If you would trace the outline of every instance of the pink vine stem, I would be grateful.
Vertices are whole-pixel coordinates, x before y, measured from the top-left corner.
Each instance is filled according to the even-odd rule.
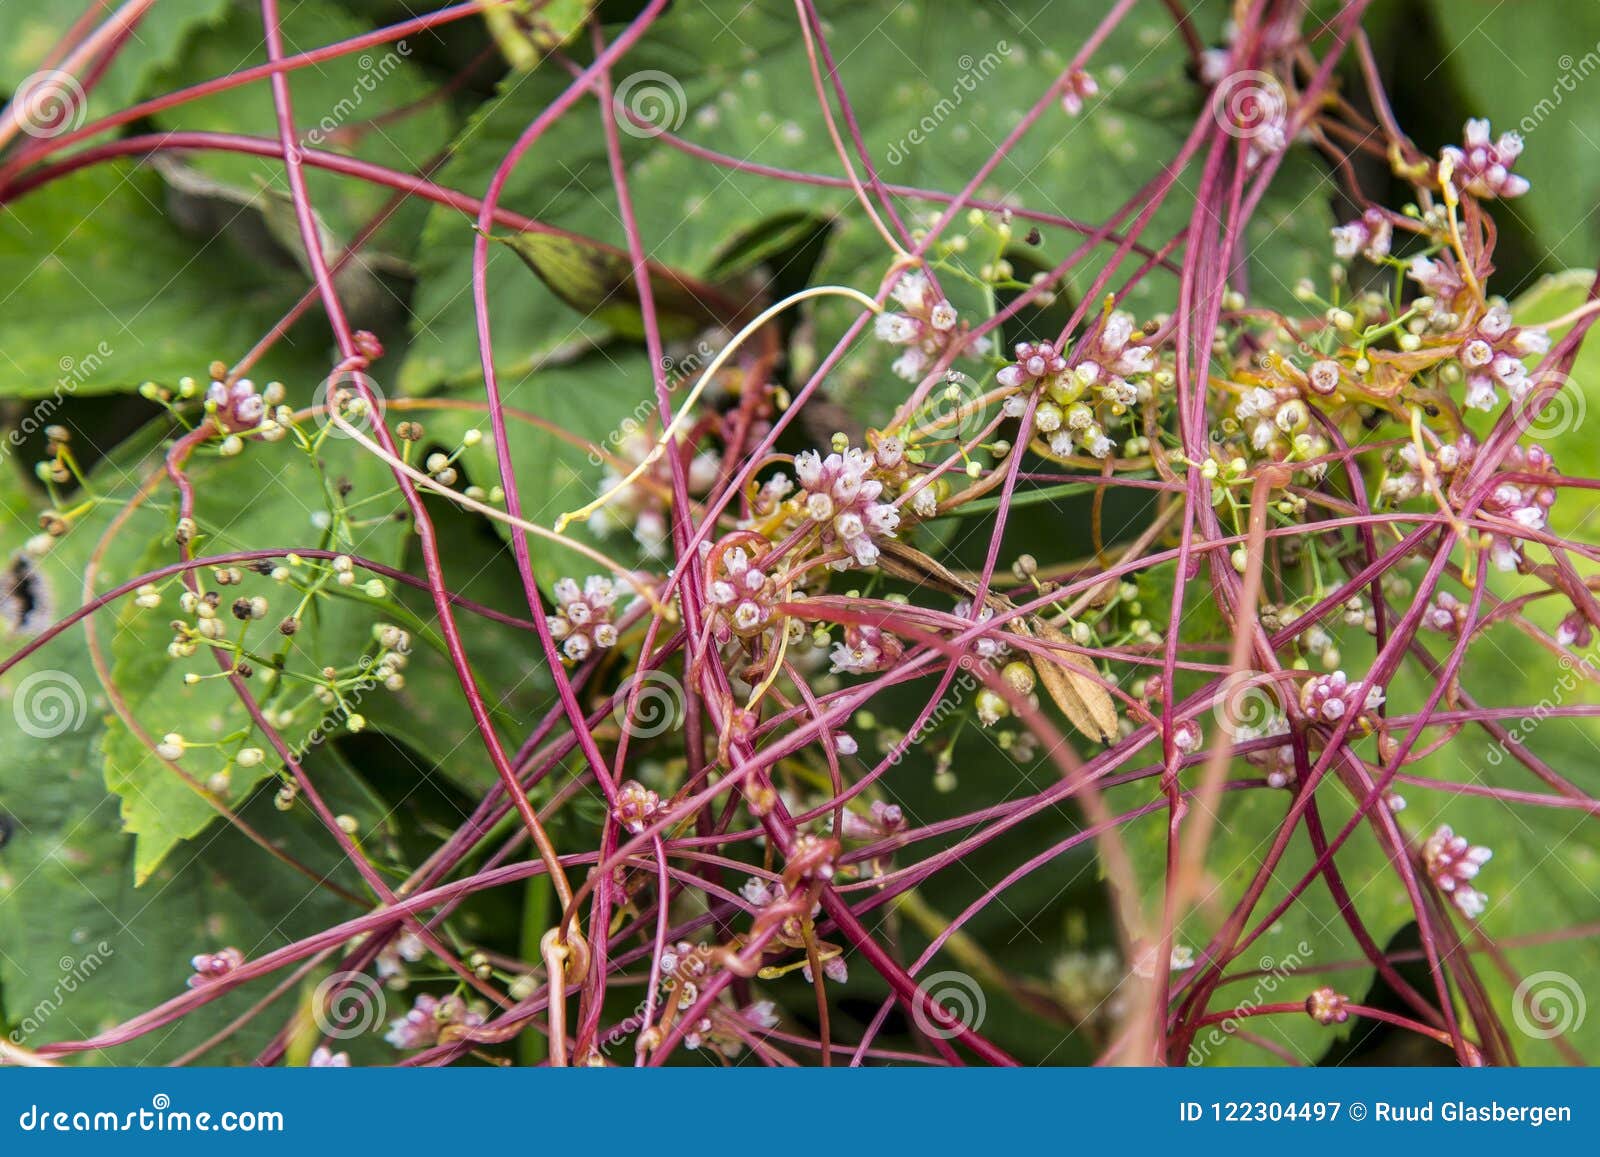
[[[566,665],[549,624],[527,533],[508,535],[528,619],[475,604],[449,586],[436,532],[410,475],[393,471],[423,562],[422,578],[357,557],[362,568],[429,593],[444,650],[498,780],[466,819],[400,887],[392,887],[345,831],[220,648],[216,655],[237,697],[371,894],[368,910],[90,1038],[41,1047],[41,1059],[125,1044],[167,1026],[239,986],[289,970],[238,1019],[185,1056],[193,1060],[285,998],[300,979],[338,953],[346,969],[366,969],[402,927],[495,1007],[485,1023],[404,1063],[444,1063],[526,1031],[546,1034],[551,1064],[591,1060],[615,1033],[608,995],[642,985],[635,1063],[661,1065],[777,952],[797,951],[791,921],[803,927],[821,1024],[813,1034],[729,1029],[768,1064],[795,1063],[785,1048],[853,1062],[1015,1063],[1005,1049],[941,1007],[917,977],[1012,886],[1088,846],[1107,874],[1123,959],[1165,961],[1201,893],[1220,808],[1265,781],[1230,777],[1233,756],[1271,748],[1218,735],[1208,751],[1179,750],[1178,727],[1202,718],[1240,678],[1284,693],[1297,785],[1264,856],[1187,974],[1131,985],[1137,1012],[1101,1052],[1101,1062],[1185,1063],[1197,1031],[1226,1022],[1306,1014],[1302,1002],[1227,1007],[1220,990],[1242,978],[1241,955],[1314,887],[1325,887],[1361,956],[1403,1000],[1405,1013],[1347,1003],[1348,1013],[1448,1046],[1464,1066],[1514,1059],[1473,957],[1512,977],[1504,948],[1475,923],[1461,929],[1384,800],[1397,783],[1594,816],[1600,803],[1511,737],[1514,709],[1480,706],[1456,687],[1471,642],[1493,623],[1510,623],[1561,653],[1522,613],[1534,596],[1509,599],[1472,584],[1461,631],[1442,658],[1420,643],[1423,611],[1444,581],[1481,569],[1486,537],[1510,534],[1551,551],[1550,584],[1598,627],[1600,606],[1573,560],[1600,560],[1600,551],[1543,529],[1512,529],[1485,508],[1495,486],[1516,481],[1586,492],[1600,482],[1506,473],[1507,455],[1555,396],[1596,313],[1590,308],[1546,357],[1522,406],[1507,409],[1483,444],[1450,511],[1376,511],[1358,456],[1383,447],[1351,444],[1319,413],[1332,449],[1318,465],[1343,472],[1344,491],[1317,491],[1284,466],[1253,476],[1247,530],[1231,534],[1210,502],[1210,480],[1155,453],[1139,478],[1075,459],[1062,474],[1026,469],[1023,437],[991,474],[944,505],[985,499],[994,517],[963,615],[869,597],[785,599],[777,611],[823,625],[892,631],[907,647],[896,666],[843,688],[811,691],[795,663],[771,659],[798,692],[773,691],[762,714],[739,707],[736,675],[710,640],[705,551],[745,512],[758,471],[791,457],[777,448],[872,319],[859,313],[771,422],[756,417],[758,388],[747,386],[715,485],[700,499],[690,495],[687,454],[669,447],[667,482],[652,482],[669,511],[672,560],[659,589],[682,622],[631,609],[620,624],[641,637],[636,676],[683,665],[684,787],[644,825],[624,827],[615,815],[632,749],[625,730],[609,762],[601,748],[607,721],[636,710],[638,687],[608,692],[603,661]],[[11,202],[91,165],[167,151],[211,151],[281,160],[311,281],[302,299],[234,368],[240,374],[316,304],[328,320],[339,354],[329,382],[349,380],[374,413],[373,438],[388,456],[398,452],[367,375],[374,348],[348,321],[333,278],[402,202],[417,197],[472,216],[471,287],[484,399],[508,516],[524,512],[507,420],[529,418],[506,405],[493,351],[487,256],[495,227],[605,246],[632,271],[656,417],[665,429],[675,418],[650,242],[641,232],[621,130],[635,114],[615,100],[614,75],[669,7],[653,0],[608,41],[593,21],[590,63],[549,54],[570,80],[517,135],[480,196],[432,180],[442,156],[411,174],[297,143],[291,73],[478,15],[483,3],[456,4],[310,51],[285,55],[277,0],[259,0],[267,61],[140,102],[55,138],[18,141],[0,167],[0,201]],[[973,207],[1067,230],[1083,238],[1043,279],[1058,286],[1094,255],[1105,257],[1056,339],[1090,341],[1156,269],[1178,273],[1178,310],[1149,337],[1176,349],[1177,437],[1189,465],[1205,460],[1213,426],[1212,339],[1247,282],[1245,231],[1284,158],[1257,154],[1204,108],[1169,162],[1100,224],[979,194],[1134,9],[1134,0],[1116,0],[959,192],[886,182],[874,161],[821,14],[812,0],[796,0],[795,15],[836,172],[785,170],[659,131],[659,144],[729,171],[804,188],[848,189],[890,250],[879,306],[913,265],[938,285],[930,255],[960,213]],[[851,803],[880,787],[962,676],[997,697],[1047,747],[1058,781],[964,816],[917,823],[839,853],[838,865],[889,865],[875,878],[798,877],[736,858],[742,847],[789,863],[810,847],[805,824],[845,829]],[[1158,646],[1073,645],[1073,653],[1159,676],[1162,689],[1149,705],[1114,687],[1130,726],[1104,750],[1081,758],[1035,704],[969,654],[975,644],[999,639],[1039,662],[1055,648],[1013,628],[1159,566],[1175,570],[1166,636]],[[1289,127],[1311,133],[1359,201],[1355,158],[1368,154],[1429,163],[1400,133],[1359,20],[1367,5],[1355,0],[1301,44]],[[1374,608],[1376,656],[1364,686],[1384,686],[1409,658],[1432,682],[1418,710],[1376,714],[1384,741],[1374,762],[1358,755],[1356,716],[1318,725],[1298,708],[1293,690],[1307,677],[1279,660],[1317,619],[1363,593]],[[1029,486],[1087,484],[1099,500],[1118,486],[1151,494],[1161,513],[1130,546],[1043,588],[1008,585],[999,563]],[[621,242],[580,237],[501,205],[513,175],[547,134],[590,96],[598,107]],[[539,944],[544,983],[511,1001],[464,964],[443,937],[443,920],[473,893],[544,879],[560,904]],[[878,914],[1029,821],[1071,802],[1086,822],[1003,872],[912,954]],[[457,626],[458,609],[535,638],[558,700],[511,752],[500,737]],[[1261,622],[1272,554],[1305,528],[1270,525],[1267,495],[1278,489],[1319,503],[1318,536],[1349,532],[1356,546],[1313,608],[1276,630]],[[1421,943],[1411,955],[1387,952],[1361,917],[1338,856],[1359,831],[1376,841],[1406,897]],[[276,138],[180,130],[97,140],[109,132],[204,97],[265,79],[274,105]],[[1418,754],[1472,726],[1504,746],[1541,789],[1442,782],[1403,770]],[[174,579],[197,591],[200,568],[283,557],[291,547],[193,555],[183,542],[179,560],[100,593],[0,661],[0,675],[145,583]],[[322,249],[305,166],[392,190],[388,203],[331,262]],[[154,0],[127,0],[101,21],[95,6],[69,30],[49,60],[92,91]],[[816,939],[825,934],[872,968],[889,992],[857,1040],[839,1041]],[[882,759],[847,777],[833,738],[885,691],[932,688]],[[1281,0],[1240,4],[1228,67],[1259,74],[1297,12]],[[1157,914],[1146,911],[1124,829],[1159,816],[1165,823],[1166,882]],[[677,941],[710,930],[721,941],[720,970],[680,1003],[662,962]],[[593,788],[608,810],[595,849],[561,854],[548,832],[564,806]],[[825,757],[822,800],[796,812],[775,790],[780,765],[819,744]],[[949,483],[1010,418],[1032,429],[1037,394],[1020,411],[955,440],[928,480]],[[1319,114],[1352,111],[1332,90],[1335,70],[1351,47],[1378,123],[1360,126]],[[196,513],[187,459],[213,432],[203,424],[171,445],[164,463],[182,518]],[[916,1054],[874,1044],[895,1004],[935,1030]],[[1185,608],[1212,601],[1233,633],[1215,647],[1179,638]],[[1391,606],[1382,578],[1415,553],[1429,560],[1408,607]],[[931,363],[895,415],[909,422],[944,380],[954,352]],[[1145,237],[1177,188],[1194,198],[1188,222],[1165,241]],[[793,887],[785,900],[760,908],[723,882],[728,873]],[[737,364],[750,384],[772,375],[779,342],[768,333]],[[1030,289],[971,331],[997,338],[1036,297]],[[1336,828],[1323,817],[1323,783],[1338,783],[1356,806]],[[1277,879],[1286,852],[1303,831],[1315,861],[1294,880]],[[1175,33],[1197,63],[1203,47],[1182,3],[1166,2]],[[1104,792],[1136,782],[1151,786],[1149,801],[1115,813]],[[915,235],[906,224],[907,201],[938,206],[933,225]],[[0,128],[0,149],[13,142],[27,110],[14,106]],[[1600,709],[1574,703],[1550,715],[1592,719]],[[1400,962],[1423,963],[1428,983],[1405,981]],[[1207,678],[1205,688],[1179,695],[1180,674]],[[1241,1027],[1236,1036],[1270,1052],[1281,1047]],[[261,1055],[283,1056],[292,1020]],[[1469,203],[1469,236],[1493,229]],[[800,538],[797,531],[765,552],[776,560]],[[705,904],[690,915],[673,903],[692,894]],[[637,895],[619,883],[632,872],[647,882]]]

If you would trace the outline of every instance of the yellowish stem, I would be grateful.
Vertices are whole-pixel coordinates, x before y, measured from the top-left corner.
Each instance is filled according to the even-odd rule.
[[[896,269],[915,260],[898,242],[878,215],[858,177],[837,127],[819,69],[819,56],[807,14],[800,0],[796,0],[796,6],[803,35],[806,43],[815,90],[828,132],[855,196],[877,231],[895,256],[894,265]]]
[[[1544,331],[1549,331],[1570,325],[1600,310],[1600,298],[1586,303],[1580,307],[1549,321],[1527,325],[1523,328]]]
[[[1440,183],[1446,205],[1449,228],[1453,248],[1458,261],[1463,279],[1481,305],[1485,296],[1468,259],[1460,233],[1456,212],[1459,204],[1459,199],[1452,182],[1454,168],[1447,158],[1440,165]]]
[[[786,655],[789,633],[787,627],[789,621],[785,619],[777,626],[778,647],[771,665],[771,669],[759,685],[753,689],[746,706],[745,711],[752,711],[775,681],[781,669]],[[792,587],[786,587],[783,595],[785,602],[792,597]]]
[[[1434,462],[1429,456],[1427,447],[1424,441],[1424,431],[1421,409],[1410,407],[1411,420],[1410,424],[1412,439],[1418,454],[1418,468],[1423,477],[1425,488],[1435,500],[1441,511],[1451,523],[1458,537],[1465,538],[1468,532],[1458,515],[1450,505],[1439,483]]]
[[[446,486],[388,452],[350,423],[330,404],[327,414],[330,422],[372,454],[419,486],[449,499],[462,507],[544,539],[555,542],[597,564],[620,578],[647,602],[655,613],[670,622],[676,620],[675,612],[659,600],[652,589],[619,563],[596,549],[479,501]]]
[[[558,938],[559,928],[553,928],[542,937],[541,950],[546,966],[549,995],[547,1003],[547,1018],[549,1030],[549,1063],[552,1068],[567,1068],[566,999],[565,991],[566,967],[570,949]]]
[[[873,299],[851,287],[824,285],[807,288],[776,303],[752,320],[723,348],[702,373],[677,413],[649,453],[630,473],[593,501],[575,511],[562,514],[555,522],[554,533],[559,536],[570,523],[585,521],[639,479],[661,456],[687,422],[694,406],[704,390],[743,343],[769,321],[793,305],[811,298],[825,296],[842,296],[850,298],[874,313],[881,312],[881,306]]]

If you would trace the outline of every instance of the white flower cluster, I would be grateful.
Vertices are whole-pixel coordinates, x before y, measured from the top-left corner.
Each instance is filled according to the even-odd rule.
[[[1464,401],[1470,407],[1481,410],[1492,410],[1497,400],[1497,388],[1504,388],[1513,400],[1521,401],[1532,384],[1522,357],[1530,354],[1541,355],[1549,350],[1549,338],[1544,331],[1513,326],[1510,311],[1502,304],[1495,304],[1485,314],[1472,334],[1464,340],[1458,352],[1458,357],[1466,374],[1467,389]]]
[[[900,312],[885,311],[875,318],[874,332],[878,340],[905,348],[892,365],[897,376],[912,382],[919,380],[927,368],[937,360],[957,336],[957,312],[948,300],[938,296],[925,272],[915,270],[902,275],[891,291],[891,298],[903,308]]]
[[[1496,140],[1491,138],[1490,122],[1485,119],[1471,119],[1465,123],[1463,147],[1447,146],[1441,150],[1441,165],[1449,164],[1450,172],[1447,180],[1457,188],[1485,199],[1518,197],[1524,194],[1531,188],[1528,179],[1510,172],[1510,168],[1523,150],[1524,142],[1518,133],[1504,133]]]
[[[1039,382],[1046,392],[1035,411],[1035,426],[1046,436],[1053,454],[1065,457],[1079,449],[1097,458],[1109,457],[1117,444],[1107,435],[1101,410],[1114,418],[1153,397],[1156,362],[1153,346],[1132,343],[1136,323],[1131,313],[1113,311],[1097,334],[1085,341],[1070,359],[1052,342],[1020,342],[1014,349],[1016,361],[999,372],[996,379],[1001,385],[1017,389]],[[1015,417],[1022,412],[1020,397],[1008,399],[1007,412]]]
[[[1301,707],[1308,717],[1331,724],[1336,723],[1350,713],[1360,714],[1375,710],[1385,702],[1383,688],[1375,684],[1368,685],[1364,693],[1358,696],[1359,684],[1353,684],[1343,670],[1313,677],[1303,687],[1301,693]]]
[[[1441,825],[1423,845],[1423,858],[1430,877],[1438,888],[1447,894],[1458,910],[1470,918],[1475,918],[1484,912],[1488,897],[1470,886],[1469,882],[1477,876],[1482,865],[1491,858],[1493,852],[1487,847],[1470,845],[1468,840],[1455,834],[1449,825]]]
[[[875,460],[860,448],[851,448],[843,453],[831,453],[825,458],[815,451],[802,452],[795,458],[795,470],[801,490],[801,503],[804,516],[821,528],[823,546],[840,545],[849,557],[833,562],[834,569],[846,569],[851,565],[868,568],[876,562],[880,552],[876,539],[895,536],[900,514],[893,505],[879,501],[884,483],[869,477]]]
[[[597,575],[588,577],[581,588],[573,578],[562,578],[554,584],[553,592],[557,605],[556,612],[545,619],[552,635],[559,642],[566,657],[576,663],[585,659],[597,648],[604,649],[615,645],[619,634],[610,619],[616,595],[611,579]]]
[[[715,609],[717,627],[742,638],[749,638],[762,632],[771,620],[778,595],[776,583],[765,569],[755,566],[743,547],[727,548],[720,556],[720,565],[711,577],[707,587],[707,597]]]

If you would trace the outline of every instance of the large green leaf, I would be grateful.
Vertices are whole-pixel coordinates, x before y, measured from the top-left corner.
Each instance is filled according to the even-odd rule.
[[[135,841],[124,832],[116,796],[108,794],[98,770],[111,706],[93,671],[84,631],[75,627],[0,680],[0,706],[8,717],[0,732],[0,809],[8,818],[9,837],[0,844],[0,1000],[8,1033],[23,1046],[86,1036],[109,1027],[183,991],[191,955],[232,944],[254,957],[354,911],[225,827],[161,866],[141,889],[134,886]],[[111,504],[90,513],[37,567],[56,617],[79,604],[89,556],[117,511]],[[141,1038],[124,1049],[85,1058],[94,1063],[160,1063],[197,1044],[260,997],[260,989],[230,996],[192,1022]],[[281,816],[265,801],[242,811],[258,831],[324,873],[350,884],[335,860],[299,835],[297,818]],[[214,1063],[244,1063],[266,1040],[276,1023],[264,1022],[231,1037],[206,1057]],[[33,530],[20,511],[39,502],[24,495],[8,472],[0,484],[8,499],[3,541],[14,546]],[[128,572],[144,547],[139,536],[112,538],[95,591],[107,589],[110,573]],[[6,636],[7,653],[25,640]]]
[[[113,63],[99,78],[87,103],[71,95],[64,120],[48,119],[38,127],[64,130],[79,127],[92,116],[103,116],[150,94],[154,74],[177,55],[187,32],[215,22],[229,6],[229,0],[163,0],[149,9],[120,49]],[[31,0],[0,6],[0,85],[9,93],[40,72],[40,65],[90,6],[81,0]],[[104,5],[100,12],[102,21],[116,9]],[[69,86],[58,90],[70,94]]]
[[[198,834],[216,819],[216,810],[199,789],[239,745],[238,733],[254,730],[230,686],[216,675],[215,662],[204,651],[178,662],[166,655],[177,590],[170,588],[163,608],[144,609],[128,599],[116,611],[112,677],[142,729],[156,741],[174,731],[193,744],[222,743],[220,750],[201,747],[180,760],[188,779],[175,773],[120,721],[111,725],[105,743],[106,784],[122,798],[125,827],[138,836],[137,876],[142,881],[181,840]],[[197,457],[188,472],[197,494],[196,515],[206,553],[279,546],[285,550],[328,545],[317,526],[325,486],[338,476],[350,483],[349,502],[377,496],[391,484],[387,468],[346,442],[334,440],[319,454],[322,470],[289,442],[251,444],[237,458]],[[358,662],[382,613],[333,594],[316,599],[292,639],[281,636],[275,626],[301,599],[293,588],[247,572],[242,585],[216,588],[224,601],[219,613],[234,636],[242,630],[248,649],[261,656],[284,653],[286,666],[305,675],[329,666],[348,669]],[[398,501],[390,495],[360,509],[376,521],[342,549],[392,564],[397,561],[400,525],[382,518]],[[170,539],[171,507],[164,502],[138,516],[123,534],[143,535],[149,547],[129,572],[153,569],[176,558]],[[267,596],[271,610],[266,620],[241,626],[228,614],[228,603],[238,596]],[[302,707],[282,731],[292,744],[317,731],[327,712],[319,707]],[[306,688],[281,681],[269,690],[258,678],[254,692],[280,709],[300,703]],[[253,768],[233,767],[230,799],[239,800],[274,767],[270,759]],[[266,747],[264,737],[251,734],[249,744]],[[189,673],[203,676],[197,684],[185,683]]]
[[[0,217],[0,280],[7,288],[9,306],[0,315],[0,343],[7,355],[0,367],[0,396],[57,397],[132,388],[148,378],[170,384],[184,374],[202,375],[211,359],[240,357],[277,320],[298,295],[297,281],[241,257],[224,238],[186,235],[163,210],[163,184],[149,168],[107,163],[53,182],[8,207]],[[260,368],[270,375],[279,363],[271,359]]]
[[[821,5],[842,76],[869,150],[887,181],[954,192],[965,184],[1066,61],[1050,43],[1050,27],[1090,25],[1103,11],[1089,1],[1037,2],[1003,8],[962,2],[927,13],[907,6],[888,14],[841,2]],[[738,158],[805,172],[840,175],[840,164],[812,93],[810,70],[791,6],[765,0],[744,9],[735,31],[709,5],[678,5],[652,28],[616,71],[618,104],[695,142]],[[1183,77],[1183,50],[1154,9],[1126,20],[1096,58],[1107,106],[1077,119],[1053,106],[995,171],[981,193],[1095,223],[1105,218],[1173,156],[1202,98]],[[818,277],[875,289],[892,257],[848,191],[731,172],[673,149],[630,120],[621,140],[634,196],[642,236],[652,258],[697,275],[713,268],[728,247],[777,220],[838,216]],[[596,111],[581,106],[548,132],[517,167],[506,187],[503,206],[602,241],[621,243],[615,199]],[[475,373],[478,355],[469,294],[471,229],[459,212],[439,209],[430,218],[420,254],[415,343],[402,375],[402,387],[412,392]],[[593,317],[565,309],[503,254],[491,254],[489,273],[497,363],[510,373],[603,333]],[[1326,243],[1327,209],[1297,164],[1263,208],[1254,238],[1263,259],[1254,266],[1254,288],[1280,303]],[[566,79],[537,73],[516,78],[467,127],[441,180],[458,187],[480,190],[515,139]],[[1058,261],[1078,238],[1048,229],[1040,261]],[[1152,227],[1157,237],[1183,226],[1186,208],[1176,200]],[[904,214],[928,207],[903,202]]]
[[[407,40],[342,56],[288,74],[301,147],[345,154],[406,173],[418,171],[449,139],[450,115],[444,102],[425,100],[433,88],[422,67],[412,59],[418,45]],[[220,27],[190,39],[179,62],[159,75],[161,87],[175,88],[266,62],[258,11],[247,5],[234,8]],[[278,139],[274,103],[266,80],[220,92],[162,113],[157,119],[164,128],[242,133]],[[392,190],[308,167],[307,182],[312,202],[332,233],[331,248],[347,241],[392,198]],[[298,53],[362,34],[372,27],[337,5],[313,0],[284,8],[281,24],[286,54]],[[209,151],[190,157],[191,163],[217,180],[252,193],[265,189],[285,199],[289,188],[281,160]],[[378,248],[402,255],[409,253],[422,220],[423,204],[414,201],[398,208],[377,236]]]

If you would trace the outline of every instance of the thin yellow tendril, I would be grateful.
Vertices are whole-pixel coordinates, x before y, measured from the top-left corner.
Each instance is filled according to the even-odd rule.
[[[1593,300],[1554,319],[1545,322],[1524,324],[1523,328],[1547,332],[1570,325],[1600,310],[1600,300]]]
[[[1414,406],[1410,408],[1410,426],[1413,443],[1418,453],[1418,468],[1423,476],[1425,487],[1448,520],[1459,538],[1465,539],[1469,532],[1457,513],[1450,505],[1439,484],[1435,465],[1429,454],[1423,438],[1422,411]]]
[[[784,619],[778,631],[779,641],[778,648],[769,672],[759,685],[754,688],[747,702],[745,711],[753,711],[759,701],[775,681],[782,668],[786,655],[789,635],[788,620]],[[783,598],[785,602],[792,598],[793,591],[792,584],[785,587]]]
[[[859,179],[835,122],[830,102],[819,70],[818,55],[809,20],[801,0],[796,0],[796,7],[807,50],[813,82],[826,127],[854,194],[876,230],[895,255],[893,266],[895,271],[907,264],[915,264],[915,258],[902,247],[879,216]]]
[[[784,965],[763,966],[757,973],[758,978],[766,980],[776,979],[805,967],[810,963],[809,955]],[[817,960],[824,963],[842,955],[843,950],[839,946],[817,942]]]
[[[649,453],[630,473],[593,501],[575,511],[562,514],[554,523],[554,533],[559,536],[570,523],[585,521],[641,477],[662,455],[685,423],[700,395],[742,343],[774,317],[795,304],[814,297],[834,295],[848,297],[877,314],[883,309],[876,301],[857,290],[845,286],[823,285],[802,290],[769,307],[750,322],[722,349],[703,372],[673,419]]]
[[[1453,185],[1454,166],[1447,157],[1440,162],[1440,183],[1447,210],[1447,219],[1454,252],[1459,262],[1463,279],[1475,297],[1481,304],[1484,300],[1484,295],[1468,260],[1460,233],[1456,215],[1459,199]]]
[[[676,613],[671,607],[661,602],[652,590],[618,562],[594,548],[471,498],[442,484],[386,451],[344,418],[331,404],[327,412],[330,421],[369,452],[409,478],[415,484],[447,498],[465,508],[528,533],[559,544],[599,565],[619,577],[648,603],[656,614],[668,622],[676,622]]]

